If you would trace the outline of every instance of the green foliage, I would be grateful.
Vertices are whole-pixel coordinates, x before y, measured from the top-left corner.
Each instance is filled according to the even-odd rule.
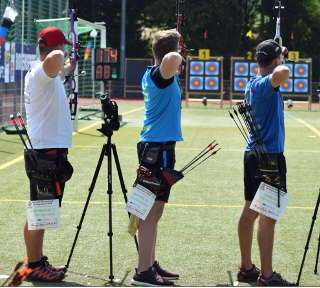
[[[275,0],[216,0],[212,1],[202,0],[185,0],[185,24],[183,28],[183,36],[188,47],[196,50],[200,48],[209,48],[214,55],[231,56],[245,56],[248,51],[253,51],[255,46],[261,41],[268,38],[273,38],[275,33],[275,20],[276,12],[273,8]],[[318,40],[320,33],[320,0],[282,0],[285,9],[282,13],[282,19],[281,26],[283,42],[290,50],[299,50],[302,58],[312,57],[314,62],[313,67],[318,67],[320,64],[318,55],[320,50],[320,44]],[[176,27],[176,0],[136,0],[127,2],[127,57],[151,57],[150,42],[141,39],[141,28],[146,27],[164,29]],[[108,37],[115,48],[120,46],[120,1],[109,0],[103,5],[108,9],[99,9],[100,19],[104,14],[108,19],[107,24],[109,28]],[[314,68],[313,78],[319,81],[319,74],[318,69]],[[252,29],[255,39],[249,39],[245,34]],[[83,1],[79,6],[86,6],[91,5],[89,1]],[[204,30],[208,30],[208,38],[204,39]]]

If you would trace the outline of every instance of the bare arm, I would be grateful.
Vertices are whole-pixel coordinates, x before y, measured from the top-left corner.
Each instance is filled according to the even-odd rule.
[[[169,52],[164,56],[160,65],[160,70],[161,76],[165,79],[169,79],[174,76],[177,72],[182,62],[182,56],[177,52]]]
[[[43,62],[43,69],[47,76],[51,78],[55,78],[63,68],[64,64],[64,54],[62,51],[58,50],[54,50],[47,55]]]
[[[271,75],[271,83],[272,87],[276,88],[285,83],[285,81],[287,81],[289,77],[289,68],[284,65],[280,65],[276,67]]]

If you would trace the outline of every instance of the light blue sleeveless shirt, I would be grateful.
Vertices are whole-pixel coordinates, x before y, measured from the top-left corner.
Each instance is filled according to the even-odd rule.
[[[178,141],[182,141],[181,122],[181,90],[178,75],[175,75],[172,83],[167,87],[162,89],[157,87],[151,77],[154,66],[149,66],[144,74],[141,85],[142,85],[142,92],[144,96],[145,111],[144,112],[144,123],[143,128],[140,134],[140,141],[145,142],[159,142]]]

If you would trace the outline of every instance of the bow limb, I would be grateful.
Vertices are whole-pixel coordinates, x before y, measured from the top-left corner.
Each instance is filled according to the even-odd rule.
[[[187,52],[186,45],[184,41],[184,39],[182,35],[182,27],[184,26],[185,18],[185,12],[184,14],[185,6],[185,1],[183,0],[176,0],[176,14],[177,18],[176,25],[176,29],[180,34],[181,36],[179,42],[179,49],[181,54],[185,59]]]
[[[70,33],[72,45],[70,56],[70,61],[71,65],[75,68],[69,76],[68,80],[69,98],[70,111],[71,115],[71,119],[74,120],[77,112],[78,96],[78,71],[79,47],[77,29],[77,20],[78,22],[76,11],[75,9],[70,9],[69,11],[70,23]]]
[[[275,7],[274,7],[277,11],[276,26],[276,30],[274,40],[277,41],[282,48],[283,44],[281,34],[281,9],[284,9],[280,0],[276,0],[275,5]]]

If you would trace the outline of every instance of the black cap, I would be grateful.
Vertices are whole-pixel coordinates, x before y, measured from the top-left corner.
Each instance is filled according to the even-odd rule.
[[[270,62],[274,59],[278,57],[282,52],[282,48],[275,40],[269,39],[260,43],[256,48],[256,59],[258,63],[262,63],[262,64]]]

